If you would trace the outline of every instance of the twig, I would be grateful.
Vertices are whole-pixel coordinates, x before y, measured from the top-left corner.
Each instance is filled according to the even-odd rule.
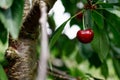
[[[48,69],[48,74],[55,77],[56,78],[64,80],[80,80],[80,78],[75,78],[69,75],[65,72],[59,70],[55,68],[50,69],[49,67]]]
[[[39,58],[38,73],[37,80],[46,80],[47,70],[47,64],[50,53],[49,52],[48,43],[47,28],[46,26],[47,22],[47,11],[49,11],[52,7],[56,0],[41,0],[40,3],[41,17],[39,20],[39,24],[41,29],[41,45],[40,43],[41,47],[41,53]]]
[[[47,25],[47,10],[46,3],[44,1],[40,1],[41,13],[41,17],[39,21],[39,22],[41,29],[41,53],[39,59],[40,57],[38,69],[38,73],[37,80],[46,80],[47,68],[47,62],[49,55],[48,41],[47,30],[46,23]]]

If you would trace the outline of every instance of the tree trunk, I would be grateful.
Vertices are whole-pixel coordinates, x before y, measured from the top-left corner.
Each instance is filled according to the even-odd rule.
[[[6,51],[6,57],[9,63],[8,67],[7,76],[8,74],[8,79],[11,80],[35,80],[37,71],[37,56],[36,45],[37,47],[39,33],[41,32],[39,28],[39,22],[38,22],[41,15],[40,8],[40,0],[33,0],[32,3],[32,8],[30,8],[31,4],[30,6],[29,0],[25,0],[25,4],[23,18],[23,23],[19,36],[20,37],[16,40],[15,40],[10,37],[9,42],[9,46],[7,50]],[[46,5],[48,9],[48,11],[51,9],[56,0],[42,0],[45,1],[47,5]]]

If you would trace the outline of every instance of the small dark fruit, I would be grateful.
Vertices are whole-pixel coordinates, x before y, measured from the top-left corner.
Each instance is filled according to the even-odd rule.
[[[77,38],[80,42],[85,43],[89,43],[93,40],[94,34],[93,30],[91,29],[87,29],[85,30],[79,30],[77,33]]]
[[[83,13],[81,12],[76,16],[78,20],[79,18],[81,21],[83,17]]]

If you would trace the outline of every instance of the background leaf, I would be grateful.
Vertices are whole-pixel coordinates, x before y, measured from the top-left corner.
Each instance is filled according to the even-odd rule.
[[[92,17],[94,21],[98,26],[100,29],[103,29],[104,25],[104,21],[103,17],[100,13],[96,11],[92,11]]]
[[[50,40],[50,47],[52,47],[58,39],[62,32],[65,26],[69,20],[66,21],[55,31]]]
[[[5,59],[4,58],[5,50],[7,49],[8,45],[8,34],[5,28],[4,28],[2,23],[0,21],[0,63],[2,63]]]
[[[93,52],[93,53],[89,59],[90,67],[95,66],[97,68],[101,67],[102,63],[97,53]]]
[[[116,72],[118,77],[120,78],[120,68],[119,70],[120,66],[120,62],[116,59],[113,59],[113,65],[115,69],[115,73]]]
[[[0,65],[0,80],[8,80],[8,79],[4,70],[1,64]]]
[[[106,34],[105,30],[100,30],[96,27],[98,26],[94,27],[96,26],[93,27],[94,32],[95,36],[94,34],[94,40],[93,38],[92,45],[93,49],[97,52],[102,62],[104,59],[106,59],[107,55],[109,51],[109,43],[108,36]]]
[[[101,72],[103,76],[107,79],[108,75],[109,75],[108,68],[106,61],[104,61],[101,67]]]
[[[10,33],[13,38],[17,38],[18,36],[19,31],[21,26],[22,20],[23,5],[24,0],[23,2],[23,0],[17,1],[19,0],[14,0],[13,4],[10,8],[6,10],[1,10],[0,8],[0,20],[3,24],[5,27]]]
[[[54,18],[54,13],[52,13],[52,14],[48,16],[48,22],[52,31],[55,31],[56,25]]]
[[[120,27],[117,26],[120,25],[120,17],[117,17],[120,15],[116,13],[116,14],[109,12],[111,11],[105,10],[104,9],[104,14],[105,20],[107,24],[107,25],[111,32],[110,33],[112,36],[112,38],[110,37],[114,44],[120,47],[120,32],[119,34],[120,30]],[[106,17],[107,17],[107,18],[106,19]]]
[[[120,6],[120,3],[97,3],[103,8],[108,8],[106,9],[110,8],[113,8],[115,6]]]
[[[115,9],[106,9],[107,11],[115,15],[120,18],[120,11]]]
[[[72,15],[74,15],[77,10],[77,6],[76,5],[78,1],[79,3],[79,0],[61,0],[63,5],[64,5],[65,9],[65,12],[68,12]],[[71,7],[71,5],[72,5],[72,6]]]

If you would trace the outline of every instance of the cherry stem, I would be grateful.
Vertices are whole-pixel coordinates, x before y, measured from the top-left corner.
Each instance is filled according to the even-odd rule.
[[[83,20],[82,18],[83,22],[82,20],[83,24],[83,30],[85,30],[86,29],[85,24],[85,18],[84,20],[85,16],[83,13]]]

